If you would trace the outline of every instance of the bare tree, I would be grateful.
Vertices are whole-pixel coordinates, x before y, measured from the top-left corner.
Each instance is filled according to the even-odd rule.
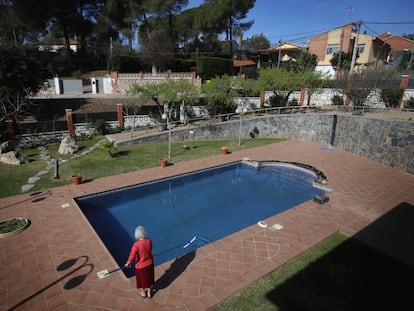
[[[355,106],[363,106],[369,97],[369,96],[382,89],[390,87],[394,82],[397,87],[399,81],[394,72],[383,70],[365,70],[361,72],[349,74],[349,72],[341,72],[334,82],[334,86],[342,92],[350,101]]]
[[[18,120],[23,118],[34,103],[27,97],[30,95],[30,91],[26,88],[22,93],[16,92],[9,90],[2,90],[0,98],[0,124],[8,120]]]

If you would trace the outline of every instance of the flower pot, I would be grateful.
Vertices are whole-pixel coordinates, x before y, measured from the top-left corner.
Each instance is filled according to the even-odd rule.
[[[221,154],[225,155],[229,152],[228,151],[227,149],[221,149]]]
[[[166,158],[161,158],[160,161],[160,166],[162,167],[166,167],[168,164],[168,159]]]
[[[80,184],[82,181],[82,175],[80,174],[75,174],[71,176],[73,183],[76,185]]]

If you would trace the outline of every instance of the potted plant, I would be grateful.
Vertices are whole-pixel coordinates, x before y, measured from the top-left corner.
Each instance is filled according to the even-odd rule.
[[[25,218],[17,217],[15,218],[14,218],[3,221],[0,222],[0,238],[8,237],[19,233],[25,229],[29,226],[29,220]]]
[[[228,148],[227,146],[223,146],[222,148],[221,146],[221,154],[225,155],[226,154],[227,154],[229,149]]]
[[[169,166],[168,165],[168,158],[160,158],[160,166],[163,167]]]
[[[77,174],[73,174],[71,177],[74,184],[77,185],[81,183],[82,181],[82,175],[78,173]]]

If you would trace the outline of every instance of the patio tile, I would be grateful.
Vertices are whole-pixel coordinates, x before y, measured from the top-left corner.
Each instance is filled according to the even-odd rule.
[[[321,150],[322,144],[296,141],[287,141],[279,143],[232,153],[226,156],[218,155],[171,165],[165,168],[156,168],[93,180],[76,186],[71,185],[0,199],[0,218],[6,219],[18,216],[29,218],[32,222],[29,228],[18,235],[0,240],[0,247],[2,251],[0,273],[0,310],[77,310],[81,311],[116,310],[207,310],[288,261],[335,232],[340,231],[350,236],[355,236],[378,247],[379,239],[374,237],[369,229],[405,202],[412,207],[414,203],[414,176],[392,169],[339,149],[328,152]],[[275,160],[306,163],[323,171],[328,178],[328,187],[333,191],[328,194],[330,201],[322,205],[310,201],[267,219],[268,224],[282,224],[283,230],[263,229],[256,224],[195,251],[191,258],[191,262],[174,277],[167,273],[174,260],[156,267],[155,274],[159,287],[152,299],[142,299],[137,296],[133,277],[127,280],[121,272],[99,280],[95,272],[117,265],[72,199],[84,195],[126,186],[240,160],[245,157],[256,160]],[[398,251],[394,248],[407,246],[394,244],[387,249],[383,247],[384,251],[404,257],[414,265],[410,252]],[[61,208],[68,202],[69,207]],[[407,234],[414,235],[411,230]]]

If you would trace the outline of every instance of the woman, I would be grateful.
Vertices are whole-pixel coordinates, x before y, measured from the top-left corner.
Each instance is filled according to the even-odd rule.
[[[135,260],[135,266],[136,282],[138,293],[141,297],[145,297],[152,298],[152,290],[154,283],[154,264],[152,252],[152,241],[146,236],[146,229],[142,226],[138,226],[135,230],[135,236],[136,240],[133,245],[130,252],[128,259],[125,265],[127,267],[131,267],[131,263]]]

